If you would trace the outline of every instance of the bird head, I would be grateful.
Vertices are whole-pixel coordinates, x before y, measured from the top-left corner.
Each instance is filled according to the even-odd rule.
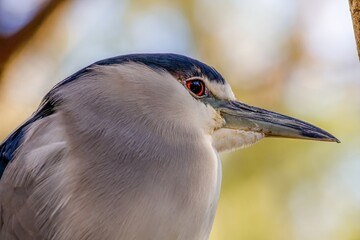
[[[264,137],[278,137],[315,140],[334,142],[339,142],[339,140],[327,132],[306,122],[284,115],[256,107],[250,106],[236,99],[229,85],[215,69],[199,61],[181,55],[165,54],[135,54],[116,57],[99,61],[62,82],[59,86],[63,85],[81,76],[100,75],[106,86],[106,79],[120,81],[119,88],[115,87],[99,90],[99,94],[116,95],[119,99],[113,102],[126,102],[131,110],[118,114],[134,114],[133,120],[137,122],[139,112],[131,113],[133,109],[142,110],[142,119],[146,118],[146,114],[151,115],[148,119],[159,122],[160,128],[168,123],[172,123],[172,129],[179,127],[188,126],[191,131],[198,129],[212,138],[213,146],[220,152],[240,148],[251,145]],[[78,93],[73,91],[74,99],[83,93],[88,85],[77,88],[83,91]],[[110,104],[107,100],[103,105]]]
[[[199,61],[184,56],[173,54],[141,54],[137,55],[129,55],[125,58],[125,62],[130,62],[141,63],[154,70],[160,70],[170,74],[188,93],[180,97],[194,100],[189,108],[191,111],[200,113],[199,117],[201,121],[202,127],[212,135],[215,147],[220,151],[228,150],[242,147],[246,145],[250,145],[263,137],[277,137],[303,139],[334,142],[339,142],[339,140],[327,132],[315,126],[295,118],[249,105],[237,100],[234,95],[229,84],[224,79],[215,69]],[[182,103],[184,99],[178,99]]]

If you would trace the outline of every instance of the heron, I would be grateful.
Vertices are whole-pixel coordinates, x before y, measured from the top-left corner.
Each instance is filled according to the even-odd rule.
[[[26,121],[7,137],[0,146],[0,240],[20,239],[65,240],[73,239],[104,240],[122,239],[127,240],[205,240],[209,238],[220,193],[222,171],[219,153],[238,149],[252,145],[265,137],[279,137],[339,142],[333,135],[310,124],[291,117],[245,104],[236,99],[230,86],[215,69],[197,60],[179,54],[154,53],[123,55],[99,61],[84,68],[57,84],[46,94],[37,110]]]

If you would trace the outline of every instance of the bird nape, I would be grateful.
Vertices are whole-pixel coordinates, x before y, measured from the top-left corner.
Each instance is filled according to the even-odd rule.
[[[112,239],[203,240],[208,239],[214,218],[221,185],[221,162],[217,153],[241,148],[253,144],[263,138],[273,136],[339,142],[334,136],[312,125],[290,117],[248,105],[237,101],[229,85],[215,69],[199,61],[177,54],[132,54],[99,61],[79,71],[56,85],[44,98],[38,110],[22,125],[13,132],[0,146],[0,239],[50,239],[54,240],[81,239]]]

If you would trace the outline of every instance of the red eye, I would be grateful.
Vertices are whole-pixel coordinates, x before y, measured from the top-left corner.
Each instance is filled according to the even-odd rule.
[[[203,81],[202,80],[194,79],[195,80],[190,80],[186,81],[186,87],[194,94],[199,97],[204,96],[205,94],[205,85]]]

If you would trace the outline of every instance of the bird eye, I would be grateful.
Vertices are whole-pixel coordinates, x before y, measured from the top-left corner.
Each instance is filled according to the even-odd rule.
[[[194,94],[199,97],[204,96],[206,92],[206,90],[205,85],[203,81],[198,79],[195,79],[191,80],[187,80],[185,83],[186,87]]]

